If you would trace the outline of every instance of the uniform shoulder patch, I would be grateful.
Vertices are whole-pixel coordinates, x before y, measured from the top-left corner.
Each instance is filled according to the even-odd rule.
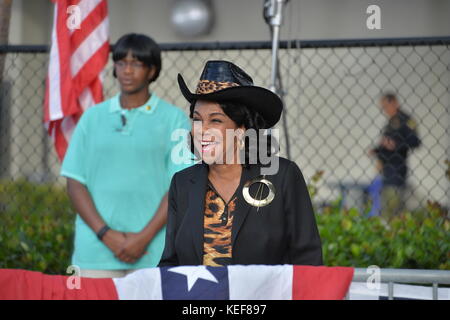
[[[408,118],[407,125],[410,129],[415,130],[417,126],[417,124],[415,120],[411,118],[409,120]]]

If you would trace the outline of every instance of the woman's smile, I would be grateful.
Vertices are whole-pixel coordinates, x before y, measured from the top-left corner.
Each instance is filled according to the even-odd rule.
[[[215,149],[215,147],[219,145],[219,142],[211,141],[207,141],[203,140],[200,142],[201,148],[202,153],[206,153],[206,152],[210,153],[211,151]]]

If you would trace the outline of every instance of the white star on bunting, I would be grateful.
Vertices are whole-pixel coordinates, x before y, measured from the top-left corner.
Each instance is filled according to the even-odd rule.
[[[198,279],[202,279],[218,283],[218,281],[212,273],[206,269],[206,266],[185,266],[181,267],[175,267],[168,270],[168,271],[184,275],[187,277],[188,289],[188,291],[190,291]]]

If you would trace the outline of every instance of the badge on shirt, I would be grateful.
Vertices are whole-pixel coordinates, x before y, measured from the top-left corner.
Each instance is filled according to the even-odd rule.
[[[415,120],[411,118],[407,121],[407,125],[411,130],[415,130],[417,126],[417,124]]]

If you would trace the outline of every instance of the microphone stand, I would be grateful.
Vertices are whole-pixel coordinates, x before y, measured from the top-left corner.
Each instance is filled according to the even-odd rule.
[[[264,6],[263,13],[265,21],[269,26],[271,31],[272,45],[272,58],[271,81],[269,89],[280,97],[284,106],[284,94],[282,88],[282,84],[281,75],[279,69],[279,57],[278,59],[280,30],[282,24],[283,10],[283,6],[290,0],[264,0]],[[286,154],[288,159],[291,159],[289,137],[287,128],[286,113],[286,108],[282,115],[282,120],[286,143]]]

